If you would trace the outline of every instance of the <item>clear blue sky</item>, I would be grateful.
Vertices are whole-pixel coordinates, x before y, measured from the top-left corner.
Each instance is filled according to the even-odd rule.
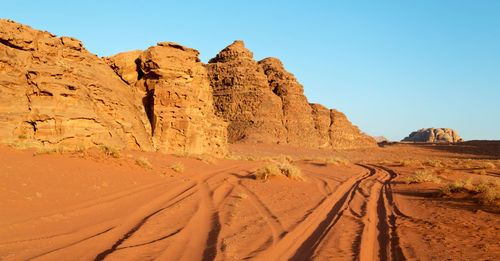
[[[426,127],[442,127],[455,128],[464,139],[500,139],[500,0],[456,0],[332,1],[219,1],[102,1],[3,1],[0,16],[61,36],[65,35],[79,38],[88,50],[100,56],[107,56],[128,50],[143,49],[162,41],[171,41],[200,50],[202,62],[206,62],[234,40],[243,40],[258,60],[270,56],[280,58],[288,71],[292,72],[303,86],[310,102],[320,103],[330,108],[335,108],[345,113],[352,122],[370,135],[382,135],[392,140],[400,140],[412,131]]]

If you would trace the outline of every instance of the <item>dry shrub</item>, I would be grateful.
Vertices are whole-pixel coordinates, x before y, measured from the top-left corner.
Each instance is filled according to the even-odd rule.
[[[106,155],[115,158],[120,158],[120,151],[118,149],[111,146],[110,145],[102,144],[103,145],[99,145],[99,149]]]
[[[152,165],[147,158],[143,157],[138,157],[140,158],[136,159],[136,163],[137,165],[147,169],[151,169],[152,167]]]
[[[38,147],[36,151],[32,154],[35,156],[44,154],[48,154],[59,153],[61,154],[65,152],[66,151],[68,151],[66,147],[66,144],[62,143],[60,143],[60,144],[56,146],[44,147]]]
[[[470,179],[469,179],[465,181],[455,181],[440,188],[438,193],[442,196],[446,195],[448,196],[454,193],[461,192],[467,192],[471,193],[476,194],[478,199],[479,203],[484,204],[493,204],[496,200],[500,199],[500,186],[497,184],[491,184],[483,181],[473,186]]]
[[[495,164],[494,164],[491,162],[481,162],[478,167],[478,168],[483,169],[492,169],[496,168]]]
[[[418,160],[404,160],[402,161],[401,161],[400,165],[406,167],[410,167],[414,166],[417,167],[421,167],[422,165],[422,163]]]
[[[457,180],[452,183],[447,184],[439,188],[439,193],[442,195],[450,195],[450,194],[464,191],[468,191],[473,189],[472,180],[471,178],[468,179],[464,181],[462,180]]]
[[[408,184],[417,183],[431,182],[436,183],[440,183],[441,180],[437,177],[436,177],[432,171],[428,170],[416,170],[412,175],[407,177],[406,179],[406,183]]]
[[[497,200],[500,199],[500,186],[493,184],[489,184],[485,182],[481,182],[474,187],[474,191],[479,194],[478,195],[479,202],[482,204],[489,204],[493,203]]]
[[[426,163],[428,164],[426,165],[437,168],[445,167],[444,163],[438,160],[428,160]]]
[[[486,173],[486,170],[482,169],[480,170],[473,170],[472,172],[475,174],[482,175],[486,175],[487,171]]]
[[[261,167],[254,172],[255,178],[261,180],[266,180],[272,177],[285,177],[296,180],[303,180],[302,171],[298,167],[293,165],[289,162],[275,162]]]
[[[175,163],[171,166],[169,168],[174,171],[180,173],[184,172],[184,164],[181,162],[177,162]]]

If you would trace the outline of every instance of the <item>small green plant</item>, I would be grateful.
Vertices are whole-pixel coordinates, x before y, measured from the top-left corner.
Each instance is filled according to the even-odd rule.
[[[438,177],[434,176],[433,172],[429,170],[416,170],[414,173],[406,178],[406,182],[407,184],[418,183],[431,182],[436,183],[440,183],[441,180]]]
[[[27,139],[27,136],[24,134],[20,134],[18,137],[18,139],[23,140]]]
[[[120,158],[120,151],[117,149],[111,146],[103,144],[104,145],[100,145],[99,148],[105,155],[115,158]]]
[[[181,162],[177,162],[175,163],[169,167],[172,170],[176,172],[180,173],[184,172],[184,164]]]
[[[140,157],[136,159],[136,163],[137,165],[147,169],[151,169],[152,167],[152,165],[147,158],[143,157]]]

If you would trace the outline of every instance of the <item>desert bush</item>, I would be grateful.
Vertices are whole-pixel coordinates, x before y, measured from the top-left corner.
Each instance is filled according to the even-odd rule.
[[[457,180],[452,183],[447,184],[439,188],[439,193],[442,195],[448,195],[452,193],[455,193],[463,191],[468,191],[473,189],[472,180],[471,178],[468,179],[464,181],[462,180]]]
[[[99,145],[99,149],[106,155],[115,158],[120,158],[120,151],[117,149],[113,147],[108,145],[102,144],[103,145]]]
[[[144,168],[151,169],[152,167],[152,165],[147,158],[143,157],[140,157],[136,159],[136,163],[137,165],[142,167]]]
[[[483,169],[494,169],[496,167],[495,164],[494,164],[491,162],[481,162],[478,167],[478,168]]]
[[[486,170],[482,169],[480,170],[473,170],[472,172],[475,174],[482,175],[486,175]]]
[[[402,160],[400,164],[401,166],[408,167],[414,166],[418,167],[422,166],[422,163],[418,160]]]
[[[439,189],[439,193],[442,195],[449,195],[453,193],[462,192],[467,192],[477,194],[477,198],[480,204],[489,204],[493,203],[500,198],[500,186],[497,184],[490,184],[484,181],[472,186],[471,179],[469,179],[465,181],[456,181],[452,183],[448,184],[444,186]]]
[[[287,177],[291,179],[299,180],[303,180],[302,171],[298,167],[293,165],[289,162],[273,162],[275,163],[268,164],[257,169],[254,173],[255,178],[261,180],[266,180],[271,177]]]
[[[33,154],[33,156],[35,156],[45,154],[61,153],[59,154],[61,154],[68,150],[65,143],[61,143],[56,146],[40,147],[39,146]]]
[[[432,167],[438,168],[439,167],[444,167],[444,165],[441,161],[437,160],[429,160],[425,163],[428,163],[426,164]]]
[[[169,167],[172,170],[176,172],[180,173],[184,172],[184,164],[181,162],[177,162],[175,163]]]
[[[18,139],[23,140],[27,139],[27,136],[24,134],[20,134],[18,137]]]
[[[406,182],[407,184],[418,183],[431,182],[436,183],[440,183],[441,180],[438,177],[434,176],[433,172],[429,170],[416,170],[414,173],[406,178]]]

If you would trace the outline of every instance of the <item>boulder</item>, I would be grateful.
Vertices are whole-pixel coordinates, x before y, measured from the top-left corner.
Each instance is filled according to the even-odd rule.
[[[413,132],[407,137],[401,141],[422,142],[450,142],[448,143],[462,142],[463,140],[454,129],[446,128],[424,128],[417,131]]]
[[[137,88],[145,90],[144,102],[152,127],[153,142],[159,151],[170,153],[193,154],[209,154],[223,156],[227,151],[227,123],[215,116],[214,111],[213,98],[207,72],[198,57],[199,51],[169,42],[165,42],[149,48],[139,56],[139,61],[142,77],[136,84]]]
[[[79,40],[69,37],[58,37],[47,32],[42,32],[9,20],[0,19],[0,105],[0,139],[4,140],[21,137],[32,143],[43,145],[57,145],[63,143],[70,145],[88,145],[106,144],[122,148],[152,150],[149,123],[142,103],[131,88],[124,83],[103,60],[88,52]]]

